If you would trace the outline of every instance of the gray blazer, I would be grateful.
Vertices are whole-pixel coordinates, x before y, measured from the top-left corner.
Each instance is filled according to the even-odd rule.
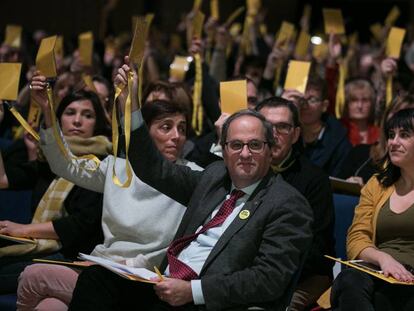
[[[285,310],[287,302],[286,296],[292,290],[290,286],[312,238],[311,227],[312,213],[306,199],[280,177],[268,172],[242,209],[251,212],[247,220],[236,217],[217,242],[203,266],[200,275],[206,310],[243,309],[253,305],[275,310]],[[212,212],[230,191],[231,181],[223,161],[213,163],[202,172],[193,171],[187,167],[179,166],[164,160],[152,142],[146,126],[142,126],[131,133],[131,143],[129,151],[130,162],[135,173],[141,180],[186,206],[187,210],[178,229],[175,239],[195,232],[197,228],[205,222]],[[167,263],[165,258],[162,269]]]

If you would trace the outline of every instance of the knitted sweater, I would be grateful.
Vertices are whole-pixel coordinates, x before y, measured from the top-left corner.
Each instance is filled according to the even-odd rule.
[[[60,151],[51,129],[41,130],[41,147],[53,172],[62,177],[84,188],[103,193],[102,227],[104,235],[104,243],[97,245],[91,254],[114,260],[126,260],[128,265],[139,267],[153,268],[154,265],[159,265],[165,254],[167,248],[174,236],[185,210],[184,206],[144,183],[133,174],[131,185],[127,188],[122,188],[114,184],[112,177],[112,169],[115,159],[112,155],[105,158],[96,170],[87,170],[81,167],[93,167],[91,160],[81,160],[67,159]],[[115,167],[117,176],[123,183],[126,179],[126,164],[125,159],[117,158]],[[201,170],[196,164],[179,159],[179,164],[185,165],[195,170]]]

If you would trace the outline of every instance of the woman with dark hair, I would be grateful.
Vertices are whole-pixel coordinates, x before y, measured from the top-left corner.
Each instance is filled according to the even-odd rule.
[[[17,278],[26,266],[32,264],[32,258],[60,258],[75,259],[79,251],[90,252],[94,246],[102,241],[102,232],[100,224],[102,209],[102,195],[79,187],[64,179],[56,177],[51,173],[47,163],[37,160],[32,162],[32,170],[27,173],[23,164],[20,168],[6,168],[7,179],[10,184],[15,185],[19,184],[19,180],[33,178],[36,184],[42,183],[47,186],[37,188],[40,199],[33,212],[33,218],[31,224],[21,224],[5,220],[0,221],[0,233],[17,237],[26,237],[35,239],[35,244],[3,245],[0,249],[0,276],[2,280],[0,284],[0,293],[16,292],[17,286]],[[93,153],[100,157],[105,156],[111,151],[111,145],[106,136],[108,129],[105,122],[104,113],[97,96],[91,92],[81,91],[63,98],[56,111],[60,126],[73,154],[81,156]],[[32,81],[32,88],[40,83],[46,85],[41,76],[35,75]],[[40,99],[34,94],[36,101]]]
[[[41,146],[54,172],[78,185],[94,191],[103,193],[102,227],[104,235],[104,242],[96,246],[91,255],[107,258],[135,267],[152,268],[159,265],[177,229],[185,210],[184,206],[144,183],[132,173],[131,184],[127,187],[121,187],[115,184],[113,178],[113,166],[120,181],[124,183],[127,178],[126,160],[109,156],[100,162],[99,167],[94,171],[82,169],[95,164],[90,160],[75,161],[63,156],[53,135],[50,118],[46,117],[46,130],[42,130],[43,140]],[[55,265],[36,264],[28,268],[22,273],[19,284],[17,305],[19,310],[67,310],[80,271],[66,267]],[[188,127],[188,111],[176,103],[163,100],[156,100],[145,103],[141,110],[144,120],[148,124],[150,133],[156,146],[167,160],[198,170],[199,167],[180,158],[185,141]],[[126,83],[126,74],[124,69],[120,69],[125,75],[118,74],[116,83]],[[43,112],[47,112],[47,102],[37,101],[41,104]],[[117,100],[125,99],[124,93]]]
[[[372,177],[362,190],[359,204],[356,208],[353,222],[348,232],[347,245],[348,259],[359,259],[378,266],[385,277],[392,277],[399,281],[413,283],[414,279],[413,273],[414,261],[414,228],[412,224],[414,217],[414,109],[404,109],[394,114],[385,124],[384,132],[387,142],[387,154],[382,160],[382,169],[376,176]],[[334,284],[331,297],[333,310],[378,310],[414,310],[414,288],[410,286],[390,284],[361,271],[353,269],[346,269],[339,275]]]

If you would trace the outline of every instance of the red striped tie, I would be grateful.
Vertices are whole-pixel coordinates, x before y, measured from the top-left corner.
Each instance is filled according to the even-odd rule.
[[[197,273],[186,264],[181,261],[177,258],[177,255],[194,240],[201,234],[212,228],[222,224],[225,220],[231,213],[235,206],[236,201],[240,198],[245,194],[243,191],[234,189],[231,193],[230,198],[224,201],[222,205],[216,215],[196,233],[190,235],[184,236],[172,242],[169,247],[167,251],[167,255],[169,266],[170,275],[171,277],[189,281],[198,277]]]

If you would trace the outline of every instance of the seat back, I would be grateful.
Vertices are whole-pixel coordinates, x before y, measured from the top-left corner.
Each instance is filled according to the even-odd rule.
[[[335,246],[336,256],[346,260],[347,257],[346,252],[346,241],[347,233],[348,229],[352,222],[354,215],[354,210],[359,201],[359,197],[355,196],[334,193],[333,198],[334,198],[335,218],[335,226],[334,230],[335,242]]]
[[[31,201],[32,191],[20,191],[4,190],[0,190],[0,220],[8,220],[19,223],[26,224],[31,222],[32,215],[31,214]]]

